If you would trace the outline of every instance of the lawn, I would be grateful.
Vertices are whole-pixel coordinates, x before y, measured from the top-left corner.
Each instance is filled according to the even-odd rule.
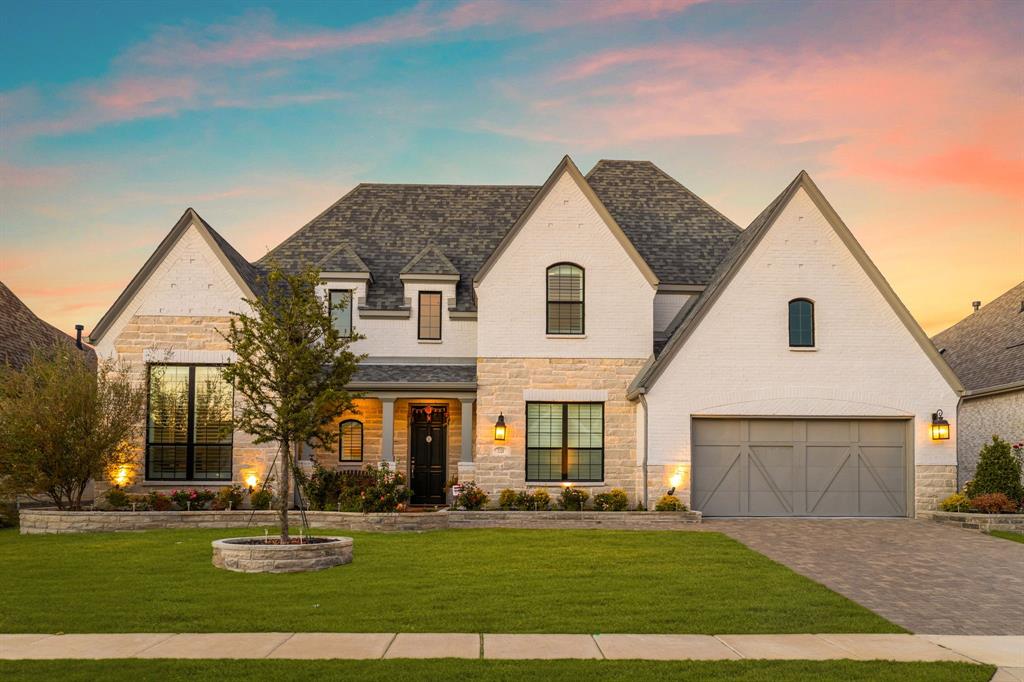
[[[669,532],[469,530],[383,534],[344,532],[355,538],[355,561],[350,565],[304,574],[240,574],[212,568],[210,541],[262,531],[220,530],[164,530],[128,533],[22,536],[10,531],[0,532],[0,632],[235,632],[242,631],[680,633],[796,633],[903,632],[901,628],[853,602],[716,532]]]
[[[1015,532],[994,530],[989,532],[989,534],[995,537],[1014,541],[1020,543],[1024,543],[1024,534]]]
[[[0,661],[0,678],[7,682],[53,679],[70,682],[159,680],[165,682],[216,679],[220,682],[250,682],[263,679],[304,681],[318,679],[355,679],[372,682],[455,680],[501,682],[528,679],[585,679],[591,682],[690,680],[695,681],[782,682],[813,679],[817,682],[987,682],[995,672],[995,667],[957,663],[901,663],[877,661],[696,661],[674,662],[640,661],[502,661],[441,659],[429,660],[339,661],[277,660],[237,660],[219,661],[157,660],[147,661],[127,659],[98,661]]]

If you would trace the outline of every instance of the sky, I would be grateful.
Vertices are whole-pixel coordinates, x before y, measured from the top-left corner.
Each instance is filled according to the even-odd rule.
[[[585,171],[600,158],[650,159],[744,228],[800,171],[806,168],[926,331],[934,334],[969,314],[971,300],[988,302],[1024,278],[1024,2],[703,2],[699,0],[384,2],[61,2],[6,3],[0,36],[0,278],[40,316],[72,334],[75,322],[91,329],[189,205],[252,261],[257,259],[360,182],[541,184],[565,153]]]

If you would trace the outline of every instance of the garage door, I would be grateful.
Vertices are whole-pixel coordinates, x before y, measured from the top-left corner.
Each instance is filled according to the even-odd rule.
[[[905,516],[907,512],[908,458],[906,441],[908,422],[900,420],[762,419],[695,419],[693,423],[692,507],[708,516]]]

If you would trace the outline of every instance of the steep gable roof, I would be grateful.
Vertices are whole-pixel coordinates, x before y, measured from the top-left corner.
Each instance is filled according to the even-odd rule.
[[[424,248],[400,271],[402,275],[422,274],[433,275],[459,275],[458,271],[452,263],[438,247],[433,244],[429,244]]]
[[[705,289],[679,322],[661,352],[643,368],[630,386],[629,395],[634,397],[654,384],[657,379],[711,308],[764,236],[768,232],[799,189],[805,190],[823,216],[846,246],[928,357],[954,390],[962,392],[963,386],[858,242],[806,172],[802,170],[797,176],[754,220],[736,241]]]
[[[0,281],[0,319],[4,320],[0,328],[0,365],[7,364],[19,369],[29,362],[35,350],[44,350],[56,344],[75,345],[75,339],[38,317],[4,284]],[[87,361],[95,364],[96,360],[95,350],[87,346],[83,348]]]
[[[185,212],[111,306],[90,333],[90,342],[97,343],[148,280],[159,265],[190,226],[194,226],[220,260],[247,297],[253,297],[260,291],[261,269],[246,260],[190,206]]]
[[[994,300],[954,325],[933,337],[933,342],[970,393],[1016,384],[1024,385],[1024,282],[1021,282]]]
[[[328,252],[321,260],[316,263],[321,272],[340,273],[364,273],[369,274],[369,268],[347,241],[339,244]]]

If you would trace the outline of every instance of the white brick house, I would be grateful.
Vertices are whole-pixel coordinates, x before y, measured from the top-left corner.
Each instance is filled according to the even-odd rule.
[[[600,161],[585,177],[566,156],[542,186],[360,185],[256,263],[249,263],[190,208],[91,334],[99,354],[127,357],[152,384],[197,397],[207,367],[232,361],[217,331],[258,287],[261,270],[272,259],[289,268],[318,265],[325,295],[352,303],[336,323],[366,335],[354,349],[369,354],[352,385],[363,394],[356,413],[339,416],[342,442],[335,452],[307,453],[327,466],[354,467],[388,461],[409,475],[416,503],[442,503],[447,479],[474,480],[494,495],[501,490],[576,485],[597,493],[617,486],[648,506],[671,487],[696,509],[719,515],[911,516],[956,486],[956,440],[931,440],[932,413],[955,415],[961,385],[805,172],[800,174],[747,230],[742,230],[649,162]],[[155,425],[140,444],[135,486],[218,485],[265,473],[273,448],[254,448],[241,433],[217,443],[202,442],[192,414],[172,440]],[[508,426],[504,440],[494,438],[499,416]]]

